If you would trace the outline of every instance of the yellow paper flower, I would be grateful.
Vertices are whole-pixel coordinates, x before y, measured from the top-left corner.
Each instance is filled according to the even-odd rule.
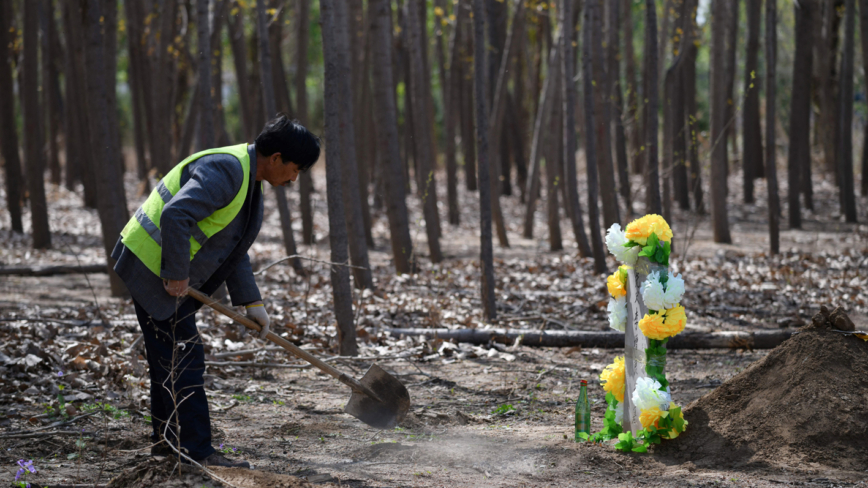
[[[640,320],[638,325],[643,334],[650,339],[661,340],[677,335],[684,330],[686,323],[686,316],[683,306],[677,305],[676,307],[668,310],[661,310],[654,314],[647,314]]]
[[[611,392],[619,403],[624,401],[625,385],[625,366],[624,357],[619,357],[615,358],[613,363],[607,366],[600,375],[600,379],[603,387],[606,392]]]
[[[627,281],[626,266],[622,266],[611,275],[607,277],[607,287],[611,296],[616,299],[627,295],[626,286]]]
[[[644,246],[647,242],[647,238],[654,232],[658,239],[665,242],[670,242],[673,236],[671,229],[666,221],[660,215],[654,214],[650,214],[633,221],[627,225],[625,232],[625,236],[627,240],[631,240]]]
[[[643,427],[646,428],[651,425],[657,427],[659,419],[668,414],[668,412],[664,412],[657,406],[653,406],[648,409],[644,409],[640,410],[640,421]]]
[[[664,325],[669,328],[672,336],[676,335],[683,331],[686,325],[686,315],[684,307],[679,304],[672,308],[666,310]]]
[[[674,411],[678,406],[674,404],[670,405],[669,415],[671,415],[673,422],[679,419],[683,420],[683,425],[682,432],[687,429],[688,421],[685,419],[683,419],[683,411],[679,409],[677,413]],[[668,439],[673,439],[677,438],[680,433],[674,428],[666,432],[661,432],[661,437]]]

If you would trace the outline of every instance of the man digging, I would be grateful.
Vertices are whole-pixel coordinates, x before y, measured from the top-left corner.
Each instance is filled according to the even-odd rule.
[[[129,288],[144,338],[149,366],[152,425],[152,455],[176,455],[175,448],[180,445],[181,452],[203,466],[249,467],[249,462],[228,460],[211,445],[211,429],[208,405],[203,382],[204,350],[195,322],[195,314],[201,304],[185,296],[188,286],[212,295],[225,281],[233,305],[246,307],[248,317],[262,326],[261,338],[268,333],[270,322],[255,281],[247,252],[261,229],[263,214],[262,180],[279,187],[295,181],[299,173],[307,170],[319,159],[320,141],[303,126],[281,114],[267,123],[252,145],[243,144],[199,152],[182,161],[163,178],[124,228],[111,256],[118,261],[114,269]]]

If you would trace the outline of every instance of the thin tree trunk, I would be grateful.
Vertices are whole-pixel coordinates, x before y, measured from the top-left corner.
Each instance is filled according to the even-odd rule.
[[[362,2],[347,2],[349,11],[347,16],[350,50],[351,84],[352,90],[354,142],[356,167],[358,178],[357,190],[359,194],[359,199],[362,229],[368,247],[374,247],[374,242],[371,229],[372,221],[368,195],[369,179],[369,165],[373,163],[368,160],[370,153],[371,136],[368,132],[370,124],[365,109],[371,93],[366,93],[369,75],[368,64],[366,60],[365,49],[366,44],[364,11]]]
[[[448,44],[450,56],[449,63],[450,68],[448,72],[446,68],[447,64],[446,53],[443,44],[444,33],[443,24],[447,13],[445,0],[437,0],[436,7],[440,9],[440,14],[434,19],[436,48],[438,63],[438,70],[443,102],[443,126],[445,143],[444,152],[447,175],[447,196],[448,220],[451,225],[459,225],[460,217],[457,189],[457,173],[455,135],[455,110],[457,106],[455,94],[458,88],[456,77],[457,71],[455,67],[458,58],[458,46],[462,42],[459,35],[462,29],[454,29]],[[458,8],[456,14],[460,14],[465,10]],[[456,24],[461,21],[456,17]]]
[[[836,175],[837,181],[836,134],[839,106],[837,102],[838,88],[837,58],[839,51],[839,27],[842,16],[839,8],[843,8],[843,0],[815,0],[814,25],[811,30],[816,32],[812,50],[814,54],[814,70],[818,75],[816,79],[818,85],[815,90],[819,103],[819,112],[815,126],[819,136],[819,142],[823,148],[824,166],[827,173]],[[804,176],[810,175],[810,167],[802,168],[801,177],[806,208],[812,209],[812,191],[810,179]]]
[[[837,165],[840,196],[841,212],[845,217],[846,222],[857,223],[857,215],[854,185],[852,136],[854,76],[853,64],[854,60],[855,8],[854,0],[846,0],[844,50],[841,62],[839,96],[839,117],[836,155],[839,161]]]
[[[860,0],[859,7],[860,29],[860,36],[862,47],[863,70],[868,72],[868,0]],[[861,196],[868,196],[868,143],[863,143],[861,191]],[[863,141],[868,141],[868,124],[865,123]]]
[[[485,20],[486,16],[483,0],[472,0],[473,13],[474,65],[474,93],[476,128],[476,137],[478,149],[478,171],[480,218],[480,259],[482,271],[481,282],[481,297],[484,318],[488,320],[496,319],[495,286],[493,264],[493,257],[490,184],[489,180],[488,143],[488,124],[486,78],[486,65]]]
[[[436,177],[434,172],[436,168],[435,149],[432,144],[431,117],[426,113],[428,93],[424,79],[427,75],[424,66],[423,53],[411,47],[421,45],[422,29],[419,23],[419,6],[416,1],[411,0],[407,2],[406,24],[408,28],[408,40],[411,76],[410,85],[413,101],[413,117],[412,122],[417,161],[416,167],[418,172],[417,180],[420,184],[418,191],[422,203],[426,226],[430,257],[433,263],[438,263],[443,260],[439,239],[440,234],[437,204]]]
[[[606,48],[604,33],[604,7],[601,0],[586,0],[600,2],[597,8],[596,25],[589,27],[595,30],[599,35],[595,40],[592,51],[592,68],[594,76],[595,110],[596,114],[595,119],[596,126],[592,128],[586,128],[588,133],[593,132],[596,138],[595,145],[597,152],[596,164],[601,188],[600,197],[602,203],[603,223],[606,228],[620,221],[620,213],[618,205],[615,176],[612,154],[611,119],[612,121],[611,88],[610,79],[607,73]]]
[[[609,100],[612,104],[611,119],[611,128],[615,135],[614,147],[619,184],[618,189],[625,206],[628,217],[633,215],[630,189],[628,159],[627,154],[627,138],[623,121],[623,99],[621,79],[619,46],[620,42],[619,33],[621,22],[620,6],[621,2],[616,0],[607,2],[608,11],[607,30],[608,57],[607,58],[610,83],[609,86],[611,90]]]
[[[589,130],[595,126],[594,86],[593,60],[594,39],[602,39],[597,29],[599,25],[599,4],[592,0],[585,3],[582,48],[582,71],[585,127]],[[575,139],[567,136],[573,134],[572,129],[575,125],[572,112],[575,106],[575,89],[573,84],[572,61],[572,48],[568,37],[562,35],[561,42],[564,89],[565,130],[566,154],[570,159],[567,163],[567,184],[576,214],[580,215],[579,211],[574,169],[575,153]],[[605,260],[605,250],[603,246],[598,205],[598,186],[596,141],[594,137],[586,137],[585,149],[588,184],[588,210],[590,225],[590,240],[594,258],[594,269],[597,274],[604,273],[606,269]],[[567,18],[571,17],[572,0],[562,0],[562,11],[558,13],[562,31]],[[574,229],[583,228],[574,224]],[[578,242],[579,238],[578,232],[576,236]],[[613,191],[609,188],[604,191]]]
[[[624,46],[627,113],[629,132],[630,154],[631,167],[633,174],[642,174],[644,170],[644,143],[642,139],[642,124],[641,107],[645,104],[639,105],[640,86],[637,80],[637,74],[633,40],[633,33],[632,0],[623,0],[624,13],[623,28],[623,42]]]
[[[28,199],[30,204],[33,244],[34,249],[47,249],[51,247],[51,237],[48,220],[48,212],[44,184],[44,175],[45,163],[39,101],[38,56],[38,13],[39,3],[34,1],[24,2],[24,42],[23,46],[24,62],[22,67],[24,84],[20,88],[23,94],[23,115],[24,121]]]
[[[198,102],[199,124],[199,149],[203,150],[215,147],[215,138],[213,108],[213,101],[211,95],[212,84],[211,79],[211,41],[209,19],[209,0],[197,0],[197,37],[198,59]]]
[[[149,165],[146,156],[146,116],[144,110],[144,99],[142,79],[145,75],[142,63],[142,38],[141,25],[136,15],[137,11],[132,2],[125,2],[126,25],[128,26],[128,37],[127,42],[129,62],[127,71],[129,79],[132,113],[133,133],[136,158],[137,177],[140,182],[141,193],[145,195],[149,191],[148,174]],[[71,143],[67,135],[67,146]]]
[[[275,92],[272,82],[272,68],[265,3],[261,0],[257,4],[256,10],[257,12],[260,65],[260,79],[262,83],[262,95],[266,117],[265,122],[276,115],[277,111]],[[274,187],[279,212],[284,243],[287,255],[297,255],[297,250],[291,224],[291,215],[284,187],[279,186]],[[291,259],[291,264],[298,275],[304,275],[305,271],[300,259]]]
[[[374,117],[377,153],[382,159],[381,165],[386,193],[386,211],[389,222],[391,245],[397,274],[414,273],[416,269],[416,258],[409,230],[409,221],[405,198],[405,184],[399,150],[399,140],[395,104],[396,106],[391,58],[392,46],[392,31],[390,22],[391,6],[389,0],[370,0],[368,11],[371,17],[371,27],[370,36],[371,46],[374,107]]]
[[[698,128],[699,119],[696,98],[696,64],[698,48],[696,42],[698,35],[698,29],[696,23],[696,10],[697,0],[687,0],[690,4],[685,10],[690,13],[685,22],[685,41],[684,88],[687,147],[688,182],[693,198],[695,211],[699,214],[704,213],[703,198],[701,179],[701,169],[698,156],[700,143],[698,138],[699,126]]]
[[[461,125],[462,152],[465,180],[465,186],[468,191],[477,191],[478,187],[477,174],[476,131],[475,126],[473,92],[474,79],[472,75],[472,65],[468,59],[472,57],[470,51],[475,40],[469,38],[467,44],[461,48],[460,65],[460,78],[462,87],[459,94],[461,107],[460,109]],[[458,8],[465,8],[460,2]]]
[[[727,0],[713,0],[712,8],[711,83],[711,179],[712,221],[714,242],[731,243],[731,238],[728,225],[726,203],[726,175],[727,171],[726,148],[726,97],[727,93],[725,68],[726,64],[725,55],[727,9]]]
[[[762,0],[746,0],[747,4],[748,24],[748,35],[746,49],[745,82],[744,87],[745,99],[743,111],[743,153],[742,157],[743,169],[744,203],[754,203],[754,195],[753,180],[762,174],[763,156],[759,106],[759,93],[760,83],[757,71]]]
[[[7,209],[10,215],[11,229],[16,232],[23,233],[23,228],[21,202],[23,195],[21,190],[23,181],[19,156],[18,136],[15,121],[15,101],[11,68],[9,64],[9,47],[14,41],[14,34],[10,29],[13,19],[12,2],[0,2],[0,146],[4,162]]]
[[[546,199],[547,221],[550,251],[558,251],[563,249],[561,225],[560,227],[559,195],[564,194],[565,203],[569,195],[562,191],[565,187],[565,182],[562,175],[566,166],[563,162],[564,148],[564,125],[562,94],[563,77],[560,62],[560,46],[556,45],[552,49],[558,52],[557,59],[557,65],[552,65],[547,78],[552,79],[552,88],[551,99],[544,102],[553,106],[549,109],[553,114],[542,121],[551,129],[546,139],[549,141],[545,162],[546,182]],[[589,251],[588,256],[592,255]],[[559,43],[560,37],[557,37]]]
[[[153,52],[152,77],[152,92],[150,100],[154,107],[150,135],[151,139],[150,150],[152,163],[159,171],[159,177],[169,172],[174,165],[171,148],[174,105],[170,90],[174,85],[174,49],[169,49],[175,37],[176,15],[176,0],[160,0],[157,4],[156,19],[151,25],[159,26],[154,33],[155,43]]]
[[[523,237],[529,239],[533,238],[534,216],[540,185],[540,168],[545,137],[556,97],[558,74],[560,67],[560,52],[559,47],[552,47],[548,62],[549,72],[545,79],[545,84],[540,94],[540,100],[537,105],[537,113],[534,122],[534,128],[530,156],[530,174],[528,180],[528,184],[523,233]],[[548,167],[553,165],[553,161],[546,161],[547,189],[547,196],[555,187]],[[558,225],[557,235],[560,236],[559,223],[551,221],[551,215],[549,219],[550,233],[550,243],[553,230],[550,228],[553,223]]]
[[[115,261],[111,257],[111,252],[121,231],[129,218],[127,208],[122,176],[121,167],[115,159],[119,149],[115,146],[118,141],[111,136],[109,111],[116,108],[109,104],[111,98],[108,93],[106,70],[112,64],[106,60],[115,56],[116,52],[107,52],[104,19],[108,16],[102,1],[90,1],[87,5],[86,27],[87,35],[86,51],[87,79],[87,93],[93,155],[98,177],[98,210],[102,228],[103,241],[113,296],[123,296],[127,294],[126,286],[113,270]]]
[[[645,18],[646,22],[645,37],[645,101],[643,111],[644,117],[646,162],[645,166],[646,184],[646,213],[660,214],[662,211],[659,181],[658,148],[658,87],[659,83],[657,77],[658,69],[657,48],[656,9],[654,0],[645,0]]]
[[[766,0],[765,46],[766,76],[766,101],[765,114],[766,122],[765,171],[767,182],[770,243],[770,253],[774,255],[780,252],[779,235],[780,203],[779,199],[776,163],[775,125],[776,75],[777,33],[776,2]]]
[[[674,64],[668,68],[664,75],[663,94],[663,150],[662,205],[664,219],[670,220],[672,196],[671,191],[671,179],[675,162],[674,142],[676,137],[675,126],[676,114],[675,99],[678,95],[675,90],[676,81],[679,74],[678,57]]]
[[[62,100],[58,98],[59,92],[59,82],[53,47],[57,35],[54,16],[53,0],[43,0],[40,4],[40,20],[42,36],[42,89],[43,111],[48,145],[47,157],[51,183],[59,185],[61,181],[61,171],[59,159],[58,139],[59,133],[59,121],[62,114]]]
[[[672,19],[671,12],[673,9],[673,0],[665,0],[663,4],[662,17],[659,23],[657,54],[658,66],[658,81],[664,80],[664,69],[667,59],[667,47],[670,40],[670,23]]]
[[[304,125],[308,126],[308,107],[306,83],[308,67],[308,58],[307,54],[309,42],[309,26],[310,0],[297,0],[296,25],[296,76],[295,80],[297,117]],[[313,188],[312,176],[309,171],[301,174],[299,187],[302,222],[303,244],[313,245],[315,241],[313,226],[313,209],[311,203],[311,195]]]
[[[793,82],[791,98],[788,165],[788,203],[789,225],[791,229],[802,228],[799,195],[803,184],[801,180],[803,174],[802,167],[810,164],[810,98],[813,45],[812,23],[816,10],[816,4],[812,1],[803,1],[794,5],[796,17],[795,38],[796,48],[793,65]]]
[[[348,116],[344,114],[344,103],[349,98],[346,93],[347,59],[340,60],[340,56],[347,51],[346,18],[337,11],[341,0],[320,0],[320,13],[323,26],[322,35],[325,76],[324,96],[325,108],[326,164],[327,191],[328,195],[329,236],[332,262],[345,264],[348,260],[347,250],[348,246],[347,227],[343,194],[343,170],[347,165],[342,163],[345,148],[343,146],[348,139],[341,134]],[[349,279],[349,270],[344,266],[331,266],[331,279],[340,355],[354,356],[358,355],[352,305],[352,292]]]
[[[726,48],[724,73],[726,78],[725,134],[724,145],[731,141],[734,158],[738,153],[736,138],[735,110],[734,89],[737,68],[736,59],[736,49],[738,34],[739,6],[741,0],[728,0],[727,5]],[[729,163],[728,148],[724,148],[727,162],[726,175],[729,176]],[[726,189],[728,195],[728,185]]]
[[[247,67],[247,45],[243,25],[243,10],[236,0],[232,10],[236,12],[233,19],[228,23],[230,38],[230,42],[235,70],[241,117],[243,124],[244,136],[247,141],[252,142],[258,134],[259,123],[255,116],[255,105],[252,99]]]

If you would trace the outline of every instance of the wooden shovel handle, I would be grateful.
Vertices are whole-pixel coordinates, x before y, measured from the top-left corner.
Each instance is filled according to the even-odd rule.
[[[266,338],[285,349],[292,354],[308,362],[315,367],[323,371],[358,392],[379,400],[377,396],[368,388],[364,386],[354,378],[340,371],[311,354],[288,341],[273,332],[269,331]],[[254,331],[261,332],[261,326],[257,323],[227,307],[205,294],[193,288],[187,288],[187,294],[218,312]]]

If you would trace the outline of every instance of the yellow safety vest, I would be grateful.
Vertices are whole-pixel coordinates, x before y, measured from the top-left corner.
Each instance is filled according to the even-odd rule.
[[[243,172],[243,182],[237,194],[228,205],[216,211],[193,227],[190,242],[190,257],[191,261],[208,239],[228,225],[237,215],[243,205],[249,187],[250,160],[248,152],[248,144],[244,144],[212,149],[193,154],[174,167],[159,183],[121,232],[123,244],[131,251],[156,275],[160,277],[161,257],[160,219],[163,208],[180,189],[182,171],[190,163],[204,156],[214,154],[229,154],[239,159]]]

